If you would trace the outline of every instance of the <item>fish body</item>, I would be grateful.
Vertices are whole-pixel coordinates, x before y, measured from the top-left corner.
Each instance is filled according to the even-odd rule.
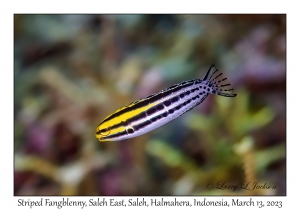
[[[215,94],[227,97],[234,97],[237,95],[231,92],[234,89],[227,89],[225,88],[231,84],[221,84],[228,78],[222,78],[222,74],[212,65],[206,74],[202,79],[195,79],[179,83],[128,105],[119,109],[107,117],[100,123],[96,129],[96,138],[100,141],[116,141],[123,140],[139,136],[158,128],[192,109],[204,101],[209,94]]]

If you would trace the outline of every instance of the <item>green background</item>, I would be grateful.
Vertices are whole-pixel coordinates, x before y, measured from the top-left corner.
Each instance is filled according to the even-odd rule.
[[[286,195],[286,15],[172,15],[14,15],[14,195],[223,195]],[[100,143],[95,137],[96,126],[107,116],[117,109],[139,99],[179,82],[203,77],[212,63],[226,76],[238,95],[234,99],[211,95],[196,108],[168,124],[145,135],[124,141]],[[257,188],[253,189],[256,181]]]

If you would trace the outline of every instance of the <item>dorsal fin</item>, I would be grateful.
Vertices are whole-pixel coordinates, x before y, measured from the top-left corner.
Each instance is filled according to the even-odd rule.
[[[215,66],[213,63],[205,75],[202,80],[204,81],[208,79],[209,76],[211,71],[215,68]]]

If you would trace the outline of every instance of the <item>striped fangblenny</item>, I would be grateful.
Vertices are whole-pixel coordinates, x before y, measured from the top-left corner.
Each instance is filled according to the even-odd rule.
[[[228,78],[222,78],[218,70],[212,65],[202,80],[200,79],[194,79],[177,84],[139,100],[119,109],[107,117],[100,123],[96,129],[96,138],[100,141],[116,141],[123,140],[139,136],[160,127],[190,110],[204,101],[209,94],[215,94],[227,97],[234,97],[237,95],[231,92],[234,89],[223,89],[223,87],[230,86],[230,84],[221,84]]]

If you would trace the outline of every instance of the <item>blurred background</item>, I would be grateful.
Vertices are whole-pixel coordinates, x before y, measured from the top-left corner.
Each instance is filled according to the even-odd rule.
[[[286,15],[171,15],[14,15],[14,195],[224,195],[286,195]],[[182,81],[203,77],[212,63],[225,74],[238,95],[234,98],[229,98],[210,95],[202,104],[179,118],[160,128],[142,136],[118,142],[99,142],[95,137],[96,127],[106,116],[123,106]],[[264,188],[253,189],[255,181]],[[230,186],[238,186],[234,191]],[[241,189],[242,185],[249,190]]]

